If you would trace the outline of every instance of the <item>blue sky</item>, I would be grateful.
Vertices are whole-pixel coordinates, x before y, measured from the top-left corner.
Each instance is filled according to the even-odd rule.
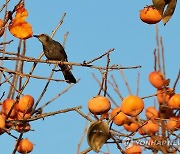
[[[72,1],[65,1],[61,0],[55,1],[32,0],[26,1],[25,5],[29,13],[27,20],[33,27],[34,34],[46,33],[50,34],[66,11],[67,14],[63,24],[53,38],[62,43],[65,34],[68,30],[69,34],[66,43],[66,51],[69,61],[78,62],[82,63],[84,60],[88,61],[102,54],[112,48],[116,49],[111,55],[111,64],[116,64],[124,66],[132,66],[141,65],[142,69],[126,70],[124,72],[133,93],[136,94],[136,88],[137,72],[140,71],[140,96],[145,96],[153,94],[156,90],[152,87],[148,81],[148,75],[153,69],[154,60],[153,59],[153,52],[156,47],[156,29],[155,25],[148,25],[142,22],[139,18],[139,11],[145,6],[152,3],[149,1],[136,1],[126,0],[122,1],[116,0],[112,1],[104,0],[94,1],[96,0],[86,1],[82,0]],[[74,112],[62,114],[46,118],[43,120],[32,122],[31,126],[35,131],[24,134],[24,137],[28,137],[36,146],[31,154],[36,154],[43,153],[47,154],[52,153],[63,153],[72,154],[76,153],[77,145],[78,144],[85,125],[85,120],[81,116]],[[45,108],[44,112],[48,112],[81,105],[83,107],[82,111],[86,114],[88,113],[87,107],[87,103],[89,99],[97,94],[99,89],[98,85],[92,76],[92,72],[101,80],[99,71],[93,69],[74,66],[72,71],[75,77],[81,79],[79,83],[75,85],[66,93],[60,97],[52,104]],[[178,70],[180,66],[180,47],[179,43],[180,37],[180,27],[180,19],[178,14],[180,14],[180,8],[178,5],[171,20],[164,27],[162,22],[158,23],[159,31],[159,35],[162,36],[165,50],[166,71],[167,77],[171,79],[172,83],[170,85],[172,86],[176,78]],[[41,104],[45,103],[68,86],[66,83],[56,82],[52,82],[49,87],[47,92],[41,101]],[[41,43],[35,38],[27,39],[27,56],[37,58],[42,51]],[[24,94],[31,94],[37,100],[46,82],[37,80],[31,80],[28,87],[25,89]],[[5,134],[0,137],[0,145],[1,153],[7,154],[11,153],[15,142],[11,137]],[[53,67],[46,64],[40,64],[33,74],[47,77]],[[108,73],[114,75],[120,88],[123,97],[127,96],[128,92],[118,71]],[[7,47],[7,51],[17,51],[18,40],[8,33],[7,40],[15,40]],[[120,104],[120,100],[109,84],[108,90],[117,103]],[[94,63],[94,65],[102,66],[106,66],[106,56],[104,58]],[[154,99],[147,99],[145,103],[147,107],[153,104]],[[9,3],[8,9],[12,10],[17,1],[13,1]],[[112,154],[117,153],[116,146],[110,146],[110,150]],[[61,73],[57,72],[54,77],[59,79],[63,79]],[[88,148],[85,140],[82,145],[81,150]],[[32,64],[28,63],[24,72],[28,71]],[[178,94],[180,91],[180,87],[178,83],[176,90]],[[8,88],[4,86],[1,92]],[[102,151],[107,151],[106,145]],[[0,16],[2,19],[3,15],[1,12]],[[1,0],[0,7],[3,3]],[[1,37],[0,42],[4,39]],[[120,130],[123,128],[116,128]],[[95,152],[89,152],[93,154]]]

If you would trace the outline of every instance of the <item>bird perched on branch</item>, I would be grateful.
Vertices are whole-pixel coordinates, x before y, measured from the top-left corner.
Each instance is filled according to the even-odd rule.
[[[64,62],[68,62],[67,55],[62,45],[58,42],[54,40],[49,36],[46,34],[41,34],[39,35],[32,35],[37,38],[38,38],[41,43],[42,43],[43,47],[43,49],[44,53],[48,60],[55,60]],[[66,82],[71,83],[76,83],[76,79],[75,78],[70,70],[70,66],[66,64],[59,64],[59,66],[61,69],[63,74],[66,81]]]

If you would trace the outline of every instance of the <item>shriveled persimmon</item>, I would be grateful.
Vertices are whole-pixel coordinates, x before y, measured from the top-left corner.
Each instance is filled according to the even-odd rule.
[[[126,154],[141,154],[142,152],[142,150],[140,146],[136,144],[134,144],[132,145],[127,147],[125,151]]]
[[[167,88],[159,89],[157,91],[157,99],[160,104],[161,104],[165,103],[165,105],[174,94],[175,94],[173,89],[168,87]]]
[[[121,107],[121,111],[127,115],[132,116],[136,116],[140,114],[144,108],[144,103],[143,101],[140,97],[136,96],[130,95],[126,97],[125,97],[122,102]]]
[[[151,6],[148,6],[144,8],[145,9],[140,10],[140,19],[144,22],[148,24],[155,24],[161,21],[162,17],[162,16],[155,7]]]
[[[159,113],[158,112],[155,108],[156,107],[147,107],[145,113],[147,118],[150,119],[158,118],[159,117]]]
[[[168,102],[168,106],[169,106],[175,109],[178,108],[180,108],[180,94],[174,94],[170,99]]]
[[[99,96],[96,96],[92,98],[88,101],[88,108],[91,113],[99,115],[107,112],[110,110],[111,106],[109,99],[106,97],[98,95]]]
[[[28,132],[29,131],[31,127],[29,123],[24,123],[22,124],[17,124],[15,128],[16,131],[21,132]]]
[[[122,111],[121,113],[121,109],[122,108],[118,107],[114,109],[113,109],[111,113],[111,117],[113,121],[113,123],[114,123],[119,126],[123,125],[127,118],[127,117]]]
[[[2,113],[6,115],[6,117],[9,113],[10,111],[10,117],[14,117],[16,114],[15,101],[12,99],[8,98],[4,100],[2,104]]]
[[[16,108],[20,111],[23,112],[30,112],[34,104],[34,98],[30,95],[26,95],[22,96],[17,104]]]
[[[17,151],[20,153],[24,153],[22,154],[26,153],[30,153],[33,149],[33,145],[34,146],[32,142],[27,139],[21,139],[17,148]]]
[[[162,73],[157,71],[154,71],[150,73],[149,76],[149,80],[152,85],[156,88],[160,89],[161,88],[165,85],[166,81],[163,74]]]

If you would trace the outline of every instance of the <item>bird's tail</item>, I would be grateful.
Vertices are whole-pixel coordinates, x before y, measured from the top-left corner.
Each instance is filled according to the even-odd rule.
[[[70,70],[69,66],[67,65],[59,65],[59,66],[61,69],[65,79],[67,83],[76,83],[76,79],[75,78]]]

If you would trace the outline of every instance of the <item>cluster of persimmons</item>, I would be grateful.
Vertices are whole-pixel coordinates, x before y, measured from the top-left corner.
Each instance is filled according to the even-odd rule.
[[[160,119],[160,111],[155,108],[154,106],[150,106],[146,108],[144,108],[144,103],[143,99],[139,97],[134,95],[130,95],[124,98],[121,103],[120,106],[112,109],[111,106],[110,100],[106,97],[98,95],[90,99],[88,103],[88,108],[91,113],[97,116],[97,115],[101,115],[100,120],[108,119],[112,120],[115,125],[119,126],[123,126],[126,131],[131,132],[136,132],[138,131],[140,135],[155,135],[159,130],[159,123],[158,119]],[[174,131],[180,129],[180,115],[176,116],[173,111],[180,108],[180,94],[175,94],[174,90],[173,89],[168,87],[167,85],[169,84],[169,80],[166,80],[162,73],[157,71],[154,71],[149,74],[149,80],[152,85],[157,89],[157,94],[154,96],[156,96],[159,103],[159,105],[163,105],[167,109],[168,115],[166,118],[168,117],[168,119],[165,125],[165,129],[169,131]],[[133,152],[141,153],[142,149],[139,145],[134,144],[126,149],[125,152],[129,154]],[[142,123],[135,118],[143,111],[143,108],[145,111],[145,115],[147,119],[146,122]],[[149,142],[154,141],[152,140],[154,139],[150,138]]]
[[[23,122],[23,120],[30,118],[33,105],[34,105],[34,99],[32,96],[28,95],[25,95],[21,97],[17,103],[15,100],[8,98],[4,100],[1,107],[0,120],[0,133],[3,134],[6,130],[7,129],[11,128],[17,131],[18,132],[22,133],[26,132],[30,130],[30,124],[27,122]],[[18,152],[23,153],[28,153],[32,151],[33,149],[33,143],[32,143],[27,139],[21,139],[18,145],[17,150]],[[12,121],[14,120],[15,121],[22,121],[18,123],[13,123]]]

